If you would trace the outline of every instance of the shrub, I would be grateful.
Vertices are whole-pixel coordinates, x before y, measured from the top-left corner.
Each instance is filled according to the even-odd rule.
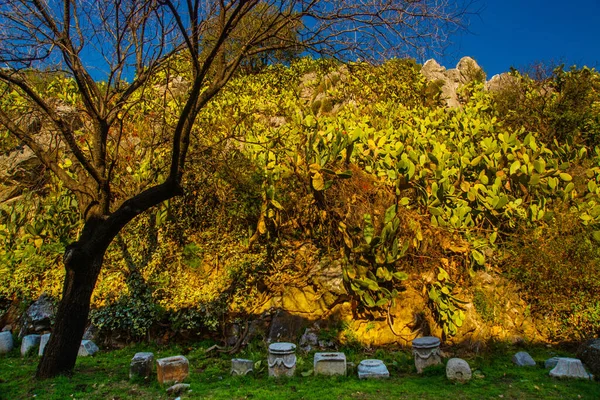
[[[509,276],[522,285],[526,299],[532,304],[532,313],[539,318],[544,318],[552,334],[558,339],[583,338],[600,335],[600,254],[600,247],[594,236],[594,231],[580,224],[577,215],[561,209],[556,215],[556,220],[546,227],[524,232],[517,236],[512,245],[512,256],[505,260],[504,267]]]
[[[596,70],[585,67],[578,69],[574,66],[567,72],[562,65],[553,70],[551,75],[542,79],[534,79],[527,75],[522,75],[513,70],[512,74],[515,78],[514,83],[493,94],[499,116],[508,126],[518,129],[522,127],[529,131],[538,132],[541,139],[547,144],[552,144],[555,139],[560,143],[582,143],[592,147],[600,144],[600,116],[598,112],[600,108],[600,75]]]

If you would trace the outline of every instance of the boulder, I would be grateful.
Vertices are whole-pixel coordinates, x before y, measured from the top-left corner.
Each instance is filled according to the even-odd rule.
[[[41,338],[41,335],[34,334],[32,335],[27,335],[23,337],[21,345],[21,355],[24,356],[33,351],[39,346]]]
[[[581,360],[573,358],[559,358],[556,367],[549,372],[549,375],[552,377],[562,379],[592,379],[592,375],[589,374],[585,369],[581,361]]]
[[[286,310],[278,310],[272,319],[267,341],[268,343],[283,342],[289,341],[290,342],[296,342],[303,326],[306,326],[306,319],[298,315],[294,315]]]
[[[310,352],[314,347],[318,346],[319,342],[318,335],[313,329],[307,328],[304,333],[301,337],[299,343],[301,349],[306,352]]]
[[[12,333],[9,331],[4,331],[0,333],[0,354],[4,354],[8,353],[13,350],[14,346],[14,343]]]
[[[448,379],[452,381],[465,382],[469,381],[472,377],[472,373],[469,364],[465,360],[458,358],[452,358],[448,360],[446,367],[446,374]]]
[[[38,353],[39,356],[42,356],[44,352],[46,346],[50,338],[50,333],[45,334],[41,335]]]
[[[99,350],[98,346],[93,342],[90,340],[82,340],[78,353],[78,356],[91,356],[98,352]]]
[[[179,383],[184,381],[189,376],[189,360],[185,357],[180,355],[159,359],[157,361],[157,379],[160,384],[171,383]]]
[[[27,310],[24,316],[24,320],[19,335],[21,339],[27,334],[34,333],[38,334],[50,330],[52,321],[54,317],[54,305],[51,297],[44,292]]]
[[[595,375],[598,380],[600,377],[600,337],[589,341],[583,344],[578,350],[577,354],[577,358],[581,360],[584,363],[591,373]]]
[[[154,358],[154,354],[150,352],[139,352],[135,354],[130,363],[129,378],[132,379],[137,377],[142,378],[147,378],[151,376],[152,372]]]
[[[512,362],[516,365],[521,367],[524,366],[536,366],[536,363],[530,355],[526,352],[517,352],[512,358]]]

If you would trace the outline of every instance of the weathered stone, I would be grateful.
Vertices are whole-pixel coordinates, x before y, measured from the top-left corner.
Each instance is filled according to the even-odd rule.
[[[476,79],[485,79],[485,73],[473,59],[469,57],[463,57],[458,63],[455,69],[446,69],[438,64],[435,60],[431,59],[426,62],[421,69],[421,74],[431,82],[441,82],[441,97],[445,102],[447,107],[459,107],[461,104],[458,98],[457,91],[459,87]]]
[[[319,342],[318,336],[317,334],[313,329],[307,328],[301,338],[299,344],[301,349],[306,352],[310,352],[312,350],[313,346],[318,346]]]
[[[518,83],[518,78],[508,73],[503,73],[501,74],[497,74],[493,76],[490,80],[485,83],[485,89],[491,92],[496,92],[500,91],[516,86]]]
[[[42,356],[44,352],[46,346],[50,338],[50,334],[48,333],[46,334],[41,335],[38,353],[39,356]]]
[[[132,379],[136,377],[145,378],[149,378],[152,374],[152,370],[154,358],[154,354],[151,352],[139,352],[135,354],[130,363],[129,378]]]
[[[5,331],[0,333],[0,354],[4,354],[8,353],[13,350],[14,347],[14,343],[12,333],[9,331]]]
[[[177,396],[189,390],[190,388],[190,384],[187,384],[179,383],[172,386],[167,389],[167,394],[174,396]]]
[[[91,356],[98,352],[99,350],[98,346],[95,343],[90,340],[82,340],[78,352],[78,356],[82,356],[83,357],[87,356]]]
[[[467,56],[462,58],[457,64],[456,69],[461,75],[461,83],[466,83],[470,82],[474,80],[481,79],[485,82],[485,74],[481,68],[473,58]]]
[[[31,335],[27,335],[22,339],[21,348],[21,355],[23,356],[27,355],[30,351],[35,351],[35,348],[39,346],[41,338],[41,335],[33,334]]]
[[[1,332],[12,332],[13,327],[10,324],[5,326],[4,327]]]
[[[179,355],[181,356],[176,356],[159,359],[157,361],[157,376],[158,382],[162,384],[169,383],[183,382],[189,376],[189,362],[186,357]]]
[[[423,65],[421,70],[421,74],[430,80],[442,79],[446,76],[444,75],[446,68],[442,66],[434,59],[428,59]]]
[[[555,368],[550,371],[549,374],[552,377],[562,379],[592,379],[592,377],[585,369],[581,361],[581,360],[573,358],[559,358],[558,362]]]
[[[231,375],[237,376],[241,375],[242,376],[248,375],[249,373],[253,372],[254,363],[252,360],[235,358],[231,360],[232,364]]]
[[[536,363],[530,355],[526,352],[517,352],[512,358],[512,361],[515,365],[520,366],[536,366]]]
[[[360,362],[358,366],[358,375],[359,379],[385,379],[389,378],[389,372],[383,361],[375,359],[368,359]]]
[[[336,375],[340,375],[345,376],[347,371],[346,362],[346,357],[344,353],[340,352],[333,352],[329,353],[315,353],[314,358],[314,375],[327,375],[331,376]]]
[[[590,372],[596,376],[596,379],[600,379],[600,338],[596,339],[593,339],[585,343],[578,349],[577,356],[585,365],[590,371]]]
[[[458,358],[452,358],[448,360],[446,367],[446,374],[448,379],[452,381],[466,382],[470,380],[472,376],[472,373],[469,364],[465,360]]]
[[[551,369],[555,368],[557,364],[560,357],[553,357],[551,358],[546,360],[544,364],[546,370],[547,369]]]
[[[282,342],[280,343],[274,343],[269,346],[268,355],[268,363],[269,377],[279,377],[286,376],[290,377],[294,375],[296,367],[296,357],[295,352],[296,346],[291,343]]]
[[[38,333],[50,330],[51,322],[54,316],[54,308],[52,298],[44,292],[27,310],[24,316],[24,319],[19,336],[21,338],[30,333]]]
[[[292,341],[296,341],[302,329],[306,325],[306,320],[298,315],[294,315],[287,311],[282,310],[278,310],[272,319],[267,341],[270,343]]]
[[[226,327],[226,341],[228,346],[235,346],[238,341],[239,341],[241,333],[241,329],[239,324],[231,324]]]
[[[320,286],[327,290],[335,295],[343,295],[347,294],[344,284],[343,275],[343,268],[342,263],[338,260],[333,260],[326,258],[319,263],[315,272],[316,280]]]
[[[442,364],[439,347],[440,345],[440,339],[432,336],[428,336],[420,338],[414,339],[412,345],[415,364],[418,373],[422,373],[424,369],[430,366]]]

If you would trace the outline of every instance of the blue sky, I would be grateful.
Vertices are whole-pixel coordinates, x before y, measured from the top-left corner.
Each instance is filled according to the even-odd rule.
[[[438,61],[448,68],[453,68],[461,57],[467,55],[474,58],[490,77],[495,74],[508,71],[511,66],[521,68],[536,62],[556,62],[564,63],[568,66],[573,65],[595,67],[600,70],[600,0],[572,0],[567,2],[556,0],[480,0],[478,4],[484,8],[479,15],[471,17],[470,32],[453,38],[453,44],[448,48],[446,57]]]

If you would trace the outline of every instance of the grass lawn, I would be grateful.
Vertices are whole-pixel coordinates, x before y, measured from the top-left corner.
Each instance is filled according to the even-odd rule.
[[[33,379],[38,358],[34,356],[21,358],[17,349],[5,356],[0,356],[0,400],[31,399],[169,399],[165,386],[158,385],[154,376],[148,381],[129,381],[128,374],[129,362],[136,352],[153,351],[156,359],[184,353],[190,362],[190,375],[187,381],[193,391],[182,395],[182,399],[443,399],[600,399],[600,383],[589,381],[561,381],[550,378],[547,370],[543,369],[543,361],[553,356],[570,354],[539,347],[526,349],[538,363],[538,367],[518,368],[511,363],[511,356],[518,350],[507,346],[500,346],[484,355],[465,356],[476,376],[467,384],[454,384],[445,379],[445,367],[432,367],[420,375],[416,374],[410,351],[378,350],[370,353],[344,348],[348,361],[356,365],[364,358],[380,358],[386,362],[392,378],[384,381],[358,381],[355,368],[350,369],[347,377],[316,377],[307,375],[312,368],[313,354],[298,354],[296,378],[276,380],[267,378],[266,363],[266,348],[260,344],[252,346],[234,357],[263,360],[255,376],[233,377],[229,375],[231,356],[212,355],[208,357],[204,351],[209,346],[204,343],[187,347],[160,347],[149,345],[137,345],[114,351],[101,351],[93,357],[79,359],[73,376],[57,378],[39,382]]]

